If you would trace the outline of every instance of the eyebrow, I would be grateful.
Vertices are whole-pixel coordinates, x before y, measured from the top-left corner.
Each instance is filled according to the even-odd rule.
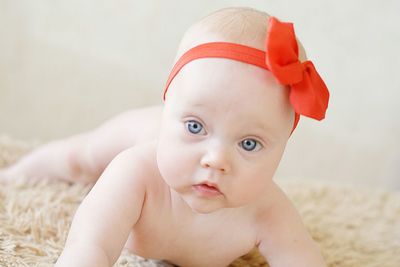
[[[196,103],[190,103],[186,106],[184,108],[185,112],[186,111],[189,109],[198,109],[207,110],[205,111],[209,110],[214,111],[213,109],[215,108],[206,105],[202,103],[198,103],[194,102]]]
[[[258,121],[253,123],[250,125],[254,125],[254,129],[260,130],[264,133],[266,138],[271,141],[272,140],[276,139],[277,136],[275,132],[270,126],[266,125],[265,124]]]
[[[189,105],[192,107],[196,107],[194,108],[198,107],[202,108],[206,108],[206,106],[204,104],[200,103],[193,103]]]

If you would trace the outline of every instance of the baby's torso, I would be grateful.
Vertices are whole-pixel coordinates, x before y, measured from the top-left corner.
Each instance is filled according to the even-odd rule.
[[[193,267],[200,266],[226,266],[237,258],[249,252],[255,245],[257,241],[253,219],[251,213],[233,212],[228,212],[221,214],[205,214],[205,216],[188,216],[180,211],[178,207],[174,207],[170,200],[171,193],[163,181],[152,185],[150,192],[147,192],[146,199],[140,219],[132,230],[129,238],[125,246],[133,253],[140,256],[148,258],[166,260],[178,266],[189,266]]]

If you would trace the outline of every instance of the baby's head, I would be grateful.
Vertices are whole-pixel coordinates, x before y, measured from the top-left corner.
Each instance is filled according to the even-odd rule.
[[[157,159],[161,175],[172,189],[179,193],[192,209],[201,212],[209,212],[226,207],[236,207],[246,205],[258,198],[271,186],[272,178],[281,158],[294,125],[295,111],[289,99],[290,87],[279,83],[271,72],[258,66],[222,57],[207,57],[187,61],[170,77],[165,102],[161,132],[158,142]],[[176,60],[179,64],[187,51],[199,45],[214,42],[234,43],[259,49],[264,55],[269,16],[265,13],[247,8],[228,8],[216,12],[199,21],[186,32],[179,47]],[[305,56],[304,52],[300,52],[300,59]]]
[[[265,51],[265,43],[270,15],[264,12],[250,8],[242,7],[231,7],[222,9],[210,14],[191,26],[185,33],[181,41],[175,58],[175,62],[189,49],[201,44],[209,42],[228,42],[240,44],[256,48]],[[302,45],[297,39],[297,43],[299,48],[299,57],[300,61],[306,61],[306,55]]]
[[[244,102],[250,103],[256,111],[266,119],[269,115],[274,114],[269,120],[275,118],[289,128],[283,137],[288,138],[293,124],[294,112],[289,102],[288,89],[283,85],[279,84],[271,73],[256,66],[224,58],[203,58],[191,62],[184,67],[168,86],[168,95],[165,99],[165,109],[178,109],[177,103],[191,104],[189,100],[201,100],[201,95],[208,96],[207,102],[222,107],[222,99],[229,99],[230,105],[238,111],[243,112],[243,106]],[[183,54],[192,48],[202,44],[213,42],[226,42],[245,45],[265,51],[265,40],[267,31],[269,14],[249,8],[226,8],[213,13],[200,20],[189,28],[182,39],[176,56],[175,63],[181,58]],[[262,107],[271,109],[266,114]],[[250,100],[250,95],[255,98]],[[258,100],[258,105],[253,101]],[[301,57],[305,56],[303,51]]]

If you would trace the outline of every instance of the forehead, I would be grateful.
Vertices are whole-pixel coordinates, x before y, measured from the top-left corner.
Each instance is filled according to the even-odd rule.
[[[245,104],[255,107],[259,110],[263,109],[280,113],[291,109],[288,99],[288,89],[278,84],[272,74],[268,71],[258,67],[240,62],[221,58],[207,58],[193,61],[189,63],[181,69],[180,73],[176,76],[169,89],[167,99],[172,95],[174,95],[185,103],[190,104],[200,103],[203,104],[214,104],[220,106],[227,103],[244,105]]]
[[[272,74],[266,70],[252,65],[221,58],[207,58],[193,61],[189,63],[181,69],[180,73],[176,76],[169,89],[166,98],[173,98],[175,108],[192,108],[201,107],[210,109],[217,113],[223,113],[227,111],[236,112],[238,117],[248,118],[250,116],[263,121],[288,120],[292,119],[293,112],[288,99],[288,89],[278,84]]]

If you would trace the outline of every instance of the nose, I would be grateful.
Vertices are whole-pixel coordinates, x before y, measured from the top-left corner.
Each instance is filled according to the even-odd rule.
[[[220,172],[225,173],[229,172],[231,168],[230,165],[230,156],[228,151],[222,147],[220,146],[212,146],[214,147],[208,149],[204,154],[201,159],[200,163],[203,168],[215,170]]]

